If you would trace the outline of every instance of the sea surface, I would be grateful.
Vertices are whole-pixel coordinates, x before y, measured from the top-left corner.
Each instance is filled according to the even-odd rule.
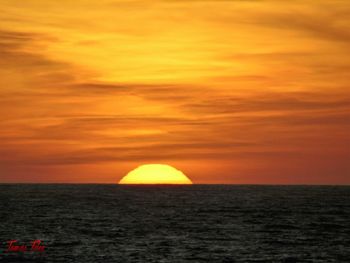
[[[350,262],[350,187],[330,186],[251,186],[211,185],[169,186],[84,185],[4,185],[0,186],[0,262],[140,262],[144,263],[149,262]],[[30,247],[30,241],[39,240],[46,246],[44,252],[27,251],[23,252],[6,252],[9,240],[17,240],[18,244],[25,244]]]

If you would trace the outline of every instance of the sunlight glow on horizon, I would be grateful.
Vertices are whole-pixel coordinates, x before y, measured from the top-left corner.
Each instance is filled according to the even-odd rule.
[[[147,165],[142,165],[129,172],[127,175],[120,180],[119,184],[192,184],[191,180],[182,172],[168,165],[160,164],[145,164]]]

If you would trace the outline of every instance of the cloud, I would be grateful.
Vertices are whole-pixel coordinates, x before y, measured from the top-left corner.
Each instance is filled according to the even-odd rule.
[[[255,169],[265,175],[278,169],[284,174],[283,166],[291,171],[312,171],[313,176],[327,165],[317,167],[317,160],[326,164],[336,163],[346,172],[348,164],[344,161],[349,154],[350,92],[348,87],[349,55],[345,45],[349,40],[347,16],[348,2],[321,0],[319,6],[311,1],[199,1],[159,1],[150,8],[145,9],[150,3],[143,1],[102,1],[98,8],[93,1],[76,5],[90,12],[60,12],[58,17],[50,17],[40,12],[46,10],[45,14],[67,8],[70,3],[35,6],[32,1],[26,2],[23,9],[1,6],[6,15],[13,14],[12,19],[1,19],[3,28],[0,32],[0,107],[1,111],[0,148],[0,170],[9,171],[16,165],[16,178],[26,175],[26,166],[31,174],[41,167],[50,173],[54,167],[77,167],[83,165],[119,165],[131,162],[194,162],[192,170],[199,170],[211,161],[223,163],[228,167],[218,171],[218,177],[223,178],[235,172],[230,168]],[[292,164],[301,164],[300,168],[293,170]],[[307,160],[312,161],[312,168],[307,167]]]
[[[333,41],[337,41],[347,43],[350,41],[350,37],[349,28],[346,24],[342,26],[342,21],[345,21],[350,13],[350,6],[347,6],[348,10],[348,13],[338,14],[340,13],[323,13],[319,12],[318,16],[315,16],[315,12],[317,12],[317,7],[309,13],[297,12],[274,13],[266,14],[258,16],[259,21],[262,25],[266,25],[272,27],[288,30],[293,30],[298,31],[307,35],[311,37],[319,37],[317,38]]]
[[[268,112],[275,111],[280,113],[289,112],[302,111],[307,114],[305,111],[309,111],[322,110],[331,111],[339,109],[350,109],[350,95],[341,93],[331,95],[327,94],[298,92],[270,92],[268,93],[255,93],[254,95],[245,97],[224,97],[208,98],[204,101],[200,101],[196,103],[186,105],[190,111],[217,113],[229,113],[260,112]]]

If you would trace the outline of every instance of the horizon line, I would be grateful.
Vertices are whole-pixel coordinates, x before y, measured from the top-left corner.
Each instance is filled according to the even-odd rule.
[[[349,184],[297,184],[299,183],[291,184],[283,184],[275,183],[277,184],[271,183],[268,184],[264,183],[242,183],[238,184],[232,183],[204,183],[182,184],[130,184],[108,183],[83,183],[65,182],[61,182],[57,183],[57,182],[52,183],[48,182],[41,182],[43,183],[37,182],[0,182],[0,185],[110,185],[133,186],[187,186],[189,187],[197,185],[200,186],[208,185],[227,186],[350,186],[350,182]]]

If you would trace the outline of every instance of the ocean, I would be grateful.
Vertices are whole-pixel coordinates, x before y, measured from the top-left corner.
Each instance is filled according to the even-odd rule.
[[[143,186],[109,185],[1,184],[0,189],[0,262],[171,262],[343,262],[350,262],[350,187],[344,186],[270,186],[236,185]],[[18,240],[12,244],[27,245],[27,251],[7,251],[10,240]],[[41,251],[30,251],[30,243],[38,239],[45,248]]]

